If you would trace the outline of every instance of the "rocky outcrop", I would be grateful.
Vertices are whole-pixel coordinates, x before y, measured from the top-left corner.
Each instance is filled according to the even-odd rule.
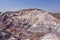
[[[52,36],[53,40],[55,39],[57,36],[58,40],[59,40],[60,37],[60,27],[59,27],[60,26],[60,20],[57,19],[52,16],[52,15],[49,14],[49,12],[44,11],[40,9],[24,9],[19,11],[12,11],[10,12],[10,11],[9,12],[5,12],[5,13],[0,13],[0,29],[1,31],[0,32],[2,36],[3,36],[2,39],[0,38],[2,40],[5,40],[4,38],[4,35],[3,35],[5,33],[5,31],[8,32],[11,34],[10,37],[7,39],[6,40],[44,40],[45,39],[45,40],[51,40],[50,38],[51,38],[51,36]],[[53,37],[52,35],[54,35]],[[54,36],[56,36],[55,38]],[[4,30],[2,31],[2,30]],[[3,34],[2,33],[3,32]],[[8,34],[8,33],[7,33]],[[48,35],[49,34],[49,35]],[[50,36],[51,35],[51,36]],[[47,38],[48,37],[48,38]]]

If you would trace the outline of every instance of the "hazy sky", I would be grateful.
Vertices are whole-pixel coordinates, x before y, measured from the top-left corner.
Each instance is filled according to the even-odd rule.
[[[60,0],[0,0],[0,11],[4,11],[15,10],[20,10],[24,8],[38,8],[51,12],[60,12]]]

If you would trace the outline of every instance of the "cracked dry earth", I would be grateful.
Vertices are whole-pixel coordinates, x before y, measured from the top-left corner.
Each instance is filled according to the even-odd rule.
[[[0,13],[0,40],[60,40],[60,20],[57,19],[52,16],[47,12],[40,9],[24,9],[20,11],[10,11],[12,12],[8,11],[10,12]]]

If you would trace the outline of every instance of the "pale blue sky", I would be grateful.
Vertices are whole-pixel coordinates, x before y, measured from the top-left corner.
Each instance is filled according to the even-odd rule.
[[[10,11],[15,10],[20,10],[24,8],[38,8],[42,9],[46,11],[53,12],[60,12],[60,0],[0,0],[0,11],[7,11],[12,10]]]

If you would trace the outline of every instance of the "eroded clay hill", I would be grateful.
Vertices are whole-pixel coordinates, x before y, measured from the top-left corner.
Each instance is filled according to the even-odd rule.
[[[11,11],[3,13],[0,13],[0,40],[60,40],[60,20],[59,20],[55,18],[47,12],[40,9],[22,9],[24,10],[16,11]]]

